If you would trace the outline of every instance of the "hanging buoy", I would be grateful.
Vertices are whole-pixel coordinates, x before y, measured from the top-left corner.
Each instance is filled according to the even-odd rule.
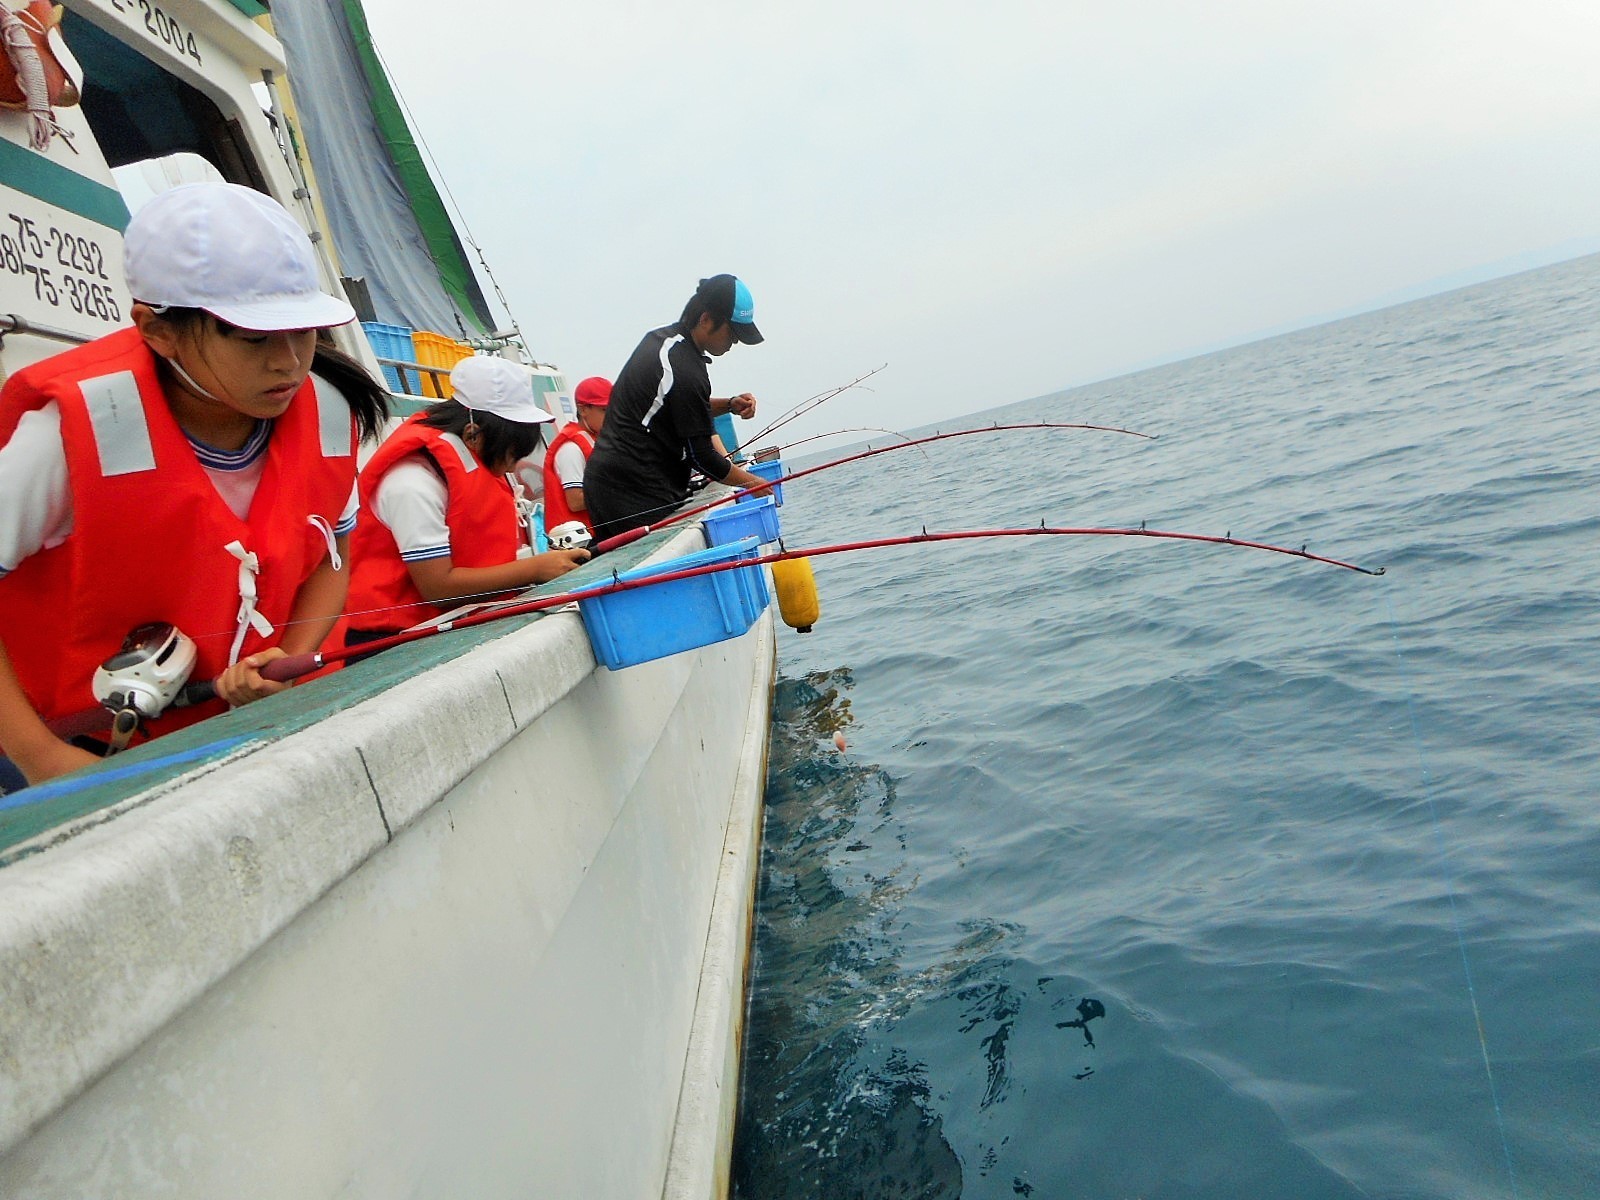
[[[772,575],[778,598],[780,613],[785,623],[801,633],[809,632],[820,616],[820,601],[809,558],[799,557],[771,563]]]

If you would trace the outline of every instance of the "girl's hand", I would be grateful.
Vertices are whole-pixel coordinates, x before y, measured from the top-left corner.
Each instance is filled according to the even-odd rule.
[[[274,659],[285,657],[286,653],[282,648],[273,647],[247,656],[226,669],[215,681],[216,694],[231,706],[236,707],[283,691],[292,684],[265,679],[259,672],[259,668]]]
[[[533,566],[534,583],[544,583],[570,572],[589,560],[591,556],[589,551],[584,549],[572,549],[568,550],[553,550],[534,555],[527,561]]]

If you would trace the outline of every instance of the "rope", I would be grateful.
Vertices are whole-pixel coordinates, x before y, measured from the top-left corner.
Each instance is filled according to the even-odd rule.
[[[37,49],[30,35],[30,28],[37,29],[37,23],[31,14],[21,15],[0,4],[0,39],[16,73],[19,86],[25,98],[29,120],[29,141],[32,149],[43,152],[47,150],[55,125],[44,68]]]

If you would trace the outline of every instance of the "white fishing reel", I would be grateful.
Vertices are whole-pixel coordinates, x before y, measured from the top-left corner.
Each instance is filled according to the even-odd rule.
[[[548,531],[547,536],[550,547],[557,550],[589,549],[593,540],[591,531],[579,520],[561,524]]]
[[[91,685],[95,698],[114,713],[132,711],[145,718],[156,717],[178,701],[197,660],[196,644],[170,623],[160,622],[141,626],[130,632],[118,652],[95,670]]]

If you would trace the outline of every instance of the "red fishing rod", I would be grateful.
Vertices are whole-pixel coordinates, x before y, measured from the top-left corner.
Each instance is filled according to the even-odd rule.
[[[803,549],[773,551],[738,560],[700,565],[626,581],[614,575],[612,582],[525,601],[516,601],[423,628],[404,632],[342,650],[287,656],[265,664],[259,671],[264,677],[279,681],[292,680],[353,656],[364,656],[455,629],[467,628],[511,617],[532,614],[575,602],[711,574],[796,559],[934,542],[990,538],[1071,536],[1126,537],[1196,542],[1269,552],[1372,576],[1383,576],[1385,568],[1368,568],[1353,563],[1308,552],[1304,545],[1298,549],[1231,537],[1152,529],[1112,527],[1051,527],[1043,526],[934,532],[833,544]]]
[[[1274,553],[1373,576],[1384,575],[1384,567],[1375,569],[1293,548],[1231,537],[1139,528],[1103,527],[1051,527],[1041,526],[935,532],[835,544],[796,550],[781,549],[747,558],[668,571],[633,580],[622,580],[614,574],[611,582],[537,598],[479,607],[458,617],[336,651],[307,653],[274,659],[260,667],[262,677],[286,683],[352,657],[364,656],[454,630],[565,606],[575,602],[711,574],[797,559],[932,542],[1010,537],[1068,536],[1136,537],[1215,544]],[[101,732],[114,716],[109,707],[83,711],[49,723],[58,736]],[[214,695],[212,680],[182,686],[178,704],[200,704]],[[139,704],[138,711],[147,716],[157,715],[179,695],[174,689],[157,708]],[[170,626],[149,626],[130,634],[130,645],[141,634],[156,631],[167,637]],[[132,734],[135,721],[125,731]]]
[[[1031,422],[1027,423],[1000,424],[972,429],[950,431],[864,451],[787,474],[759,489],[753,488],[739,490],[699,506],[673,515],[658,522],[627,531],[602,540],[591,549],[597,554],[626,545],[650,533],[699,515],[723,504],[734,502],[759,490],[763,492],[774,486],[875,456],[952,438],[999,432],[1025,430],[1082,430],[1117,433],[1154,441],[1157,436],[1118,427],[1078,423]]]
[[[849,542],[795,550],[782,549],[741,559],[662,572],[626,581],[614,574],[611,582],[523,601],[504,602],[430,625],[335,651],[300,654],[271,660],[259,669],[264,678],[287,683],[335,663],[372,654],[449,631],[535,613],[617,593],[728,571],[797,559],[932,542],[1012,537],[1069,536],[1127,537],[1196,542],[1269,552],[1372,576],[1384,576],[1385,568],[1372,568],[1294,548],[1232,537],[1231,532],[1221,536],[1127,527],[1054,527],[1040,526],[935,532]],[[104,708],[83,711],[49,723],[58,736],[100,732],[113,717],[111,699]],[[186,685],[178,678],[161,708],[171,704],[181,687],[180,704],[198,704],[214,696],[213,680]],[[125,711],[150,716],[159,715],[160,710],[113,696]],[[122,652],[143,633],[170,631],[171,626],[157,625],[134,631]],[[129,718],[126,733],[131,736],[138,721],[136,715]]]

